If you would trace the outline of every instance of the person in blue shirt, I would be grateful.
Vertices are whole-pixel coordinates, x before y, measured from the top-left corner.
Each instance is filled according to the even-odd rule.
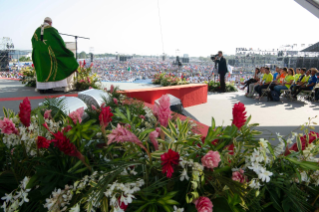
[[[301,86],[298,86],[296,89],[294,95],[293,93],[293,97],[296,98],[297,95],[303,90],[312,90],[315,85],[316,85],[317,81],[318,80],[316,75],[318,72],[319,71],[315,68],[311,68],[311,76],[309,78],[308,83]]]
[[[277,79],[278,74],[279,74],[281,69],[280,68],[276,66],[276,71],[273,76],[273,81],[276,81]]]

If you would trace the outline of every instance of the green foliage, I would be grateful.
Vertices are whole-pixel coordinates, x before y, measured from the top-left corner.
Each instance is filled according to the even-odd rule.
[[[21,76],[22,74],[22,79],[19,80],[21,81],[23,85],[24,84],[29,87],[36,87],[36,76],[35,69],[31,67],[23,67],[20,71]]]
[[[208,84],[208,90],[211,92],[215,92],[220,90],[220,82],[210,81],[205,83]],[[234,85],[227,83],[226,84],[226,92],[232,92],[237,91],[236,87]]]

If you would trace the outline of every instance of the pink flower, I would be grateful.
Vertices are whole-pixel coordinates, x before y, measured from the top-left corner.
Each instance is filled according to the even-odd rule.
[[[13,155],[15,148],[12,148],[11,151],[11,155]]]
[[[233,120],[232,124],[236,126],[239,130],[243,125],[245,125],[247,119],[246,114],[245,107],[243,103],[239,102],[238,103],[234,105],[233,110]]]
[[[83,80],[78,81],[81,83],[85,83],[85,80],[81,79]]]
[[[44,114],[44,118],[47,119],[48,119],[52,116],[51,115],[52,110],[46,110]]]
[[[110,88],[110,93],[113,93],[114,89],[114,85],[112,84]]]
[[[113,102],[117,105],[118,105],[118,100],[115,98],[113,98]]]
[[[198,212],[212,212],[213,210],[213,205],[209,198],[205,197],[200,197],[194,201],[195,206]]]
[[[159,100],[159,105],[155,104],[153,110],[154,115],[157,116],[159,122],[162,126],[167,127],[168,123],[168,122],[171,118],[170,101],[168,95],[163,95]]]
[[[247,179],[244,175],[244,170],[240,169],[239,171],[236,171],[232,173],[232,180],[242,183],[244,183],[248,180]]]
[[[150,140],[152,143],[156,151],[157,149],[158,151],[158,142],[156,138],[158,138],[159,134],[156,130],[152,132],[151,132],[149,136]]]
[[[91,69],[93,66],[93,62],[91,62],[90,67]]]
[[[77,122],[81,123],[82,121],[82,117],[84,112],[84,108],[83,107],[78,109],[77,110],[70,113],[69,116],[73,121],[75,125]]]
[[[206,167],[212,169],[216,167],[218,167],[220,161],[221,161],[219,152],[218,151],[214,151],[210,150],[201,160],[204,167]]]
[[[89,77],[87,77],[88,84],[89,83],[91,83],[91,81]]]
[[[83,65],[82,67],[82,61],[79,61],[79,65],[82,69]]]
[[[145,116],[144,115],[140,115],[139,117],[144,120],[145,120]]]
[[[105,86],[104,91],[107,92],[107,88]]]
[[[118,123],[117,128],[113,129],[111,133],[108,136],[107,134],[108,142],[107,144],[109,145],[112,143],[118,143],[129,142],[134,143],[144,149],[146,149],[143,145],[141,141],[130,131],[124,127],[123,127],[119,124]]]
[[[90,85],[89,89],[93,89]]]
[[[16,129],[15,124],[12,122],[13,121],[7,118],[2,119],[4,120],[0,120],[0,126],[1,132],[5,134],[9,134],[9,135],[13,133],[14,134],[18,134],[18,130]]]
[[[97,108],[92,104],[91,106],[92,110],[95,110],[96,112]]]
[[[83,63],[83,67],[86,65],[86,61],[84,59]]]
[[[19,107],[20,111],[19,112],[19,117],[21,122],[24,126],[28,127],[30,126],[31,118],[31,105],[29,100],[27,96],[20,104]]]

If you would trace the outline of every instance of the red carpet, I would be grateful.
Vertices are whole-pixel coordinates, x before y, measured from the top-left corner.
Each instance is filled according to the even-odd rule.
[[[4,78],[0,77],[0,79],[10,80],[19,81],[21,79],[8,78]]]
[[[54,98],[62,96],[71,97],[76,97],[79,95],[76,93],[74,94],[67,94],[51,95],[35,96],[30,96],[28,97],[30,101],[31,100],[43,99],[50,98]],[[24,99],[25,98],[27,97],[10,97],[8,98],[0,98],[0,102],[3,101],[20,101]]]
[[[122,93],[129,97],[138,99],[145,102],[152,104],[154,104],[155,100],[159,99],[162,95],[166,94],[170,94],[180,99],[181,100],[184,107],[188,107],[200,104],[206,103],[207,101],[208,85],[204,84],[192,84],[188,85],[184,85],[172,86],[152,88],[140,89],[120,91]]]

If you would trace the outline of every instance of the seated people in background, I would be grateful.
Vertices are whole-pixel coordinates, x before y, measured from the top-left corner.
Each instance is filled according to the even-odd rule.
[[[297,68],[294,76],[294,83],[297,83],[298,80],[301,75],[300,71],[302,70],[299,68]]]
[[[306,72],[304,79],[301,81],[307,83],[311,75],[311,69],[310,69],[307,71]]]
[[[316,85],[317,81],[317,77],[316,75],[318,71],[316,70],[318,69],[312,68],[311,71],[311,76],[309,78],[308,82],[300,86],[296,86],[296,88],[292,94],[295,99],[299,93],[303,90],[312,90],[315,85]]]
[[[265,73],[262,79],[262,83],[261,81],[255,88],[255,90],[259,95],[260,96],[255,99],[259,99],[261,98],[262,90],[263,89],[269,88],[268,87],[269,85],[272,81],[273,80],[273,76],[270,72],[269,66],[265,68]]]
[[[245,95],[247,96],[249,92],[249,86],[251,83],[255,83],[259,81],[259,76],[258,78],[260,71],[260,70],[261,69],[257,68],[256,67],[255,72],[254,78],[252,78],[248,80],[241,84],[245,86],[240,89],[244,90],[245,88],[246,87],[247,87],[247,91]]]
[[[300,72],[299,77],[297,81],[295,80],[290,89],[292,92],[293,94],[295,91],[295,89],[299,86],[301,86],[305,83],[301,81],[305,80],[304,79],[306,70],[305,68],[301,69],[300,68]],[[295,78],[296,80],[296,77]]]
[[[276,70],[273,76],[273,79],[276,80],[278,75],[279,75],[279,74],[281,70],[279,67],[276,67]]]
[[[277,78],[275,79],[274,77],[273,81],[270,86],[269,85],[270,90],[274,90],[274,87],[278,85],[281,85],[283,82],[288,72],[287,68],[281,68],[279,73],[277,74]]]
[[[263,66],[262,68],[261,66],[260,71],[257,75],[258,81],[256,83],[252,83],[248,86],[249,88],[248,87],[249,92],[247,96],[248,97],[253,97],[253,96],[255,92],[255,88],[258,84],[259,86],[259,82],[262,82],[263,74],[264,76],[265,70]]]
[[[293,82],[294,82],[294,71],[291,67],[287,72],[287,68],[284,68],[283,71],[284,71],[286,76],[285,77],[284,81],[279,85],[277,85],[274,87],[274,91],[278,93],[277,94],[280,98],[280,91],[283,90],[288,90]],[[271,96],[270,94],[270,99],[272,99]]]

